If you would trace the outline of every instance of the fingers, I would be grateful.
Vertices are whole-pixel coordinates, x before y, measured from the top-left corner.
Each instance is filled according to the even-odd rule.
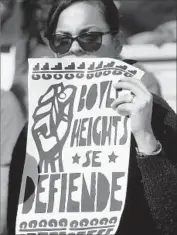
[[[143,90],[145,91],[143,92],[148,92],[148,89],[147,88],[142,81],[142,80],[134,78],[129,79],[131,78],[125,78],[125,81],[134,83],[135,84],[141,88]]]
[[[116,111],[117,111],[119,115],[127,116],[131,116],[132,110],[132,104],[130,103],[122,103],[124,104],[119,104],[121,105],[117,106]]]
[[[132,97],[133,99],[132,95],[125,95],[123,96],[122,96],[113,101],[112,105],[111,103],[111,108],[114,110],[116,110],[119,105],[127,103],[131,103],[132,101]]]
[[[144,92],[140,87],[133,83],[128,81],[123,81],[119,82],[113,85],[114,88],[119,90],[123,89],[124,90],[129,90],[134,94],[137,96],[141,96],[144,95]]]
[[[133,105],[132,100],[134,98],[133,96],[129,94],[130,95],[126,95],[122,96],[115,100],[114,101],[111,105],[112,109],[118,112],[119,115],[127,116],[131,116],[130,115],[132,111],[134,103]]]
[[[137,93],[139,94],[140,92],[145,94],[149,94],[149,92],[145,85],[143,84],[141,80],[134,78],[123,78],[119,80],[119,82],[113,85],[114,88],[120,90],[124,89],[125,90],[129,90],[133,92],[133,93],[137,95]]]
[[[127,93],[123,95],[118,97],[111,105],[112,109],[116,111],[121,115],[128,116],[126,115],[131,116],[133,112],[134,113],[138,113],[143,109],[147,107],[151,107],[152,101],[152,95],[141,81],[135,78],[122,78],[120,81],[115,84],[113,84],[113,86],[118,92],[122,90],[125,91],[129,91],[127,95]],[[129,93],[133,94],[134,98],[132,100],[132,95]]]

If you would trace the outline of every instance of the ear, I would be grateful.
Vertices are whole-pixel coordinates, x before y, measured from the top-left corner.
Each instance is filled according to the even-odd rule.
[[[121,53],[124,42],[124,36],[122,31],[121,30],[114,36],[113,41],[115,42],[113,42],[115,46],[116,52],[116,57],[119,58],[120,57],[120,53]]]

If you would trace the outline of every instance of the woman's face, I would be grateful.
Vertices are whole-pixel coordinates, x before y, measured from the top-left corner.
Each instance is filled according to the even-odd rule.
[[[60,14],[57,25],[56,29],[55,34],[60,34],[69,35],[73,37],[77,37],[79,35],[83,33],[92,32],[106,32],[110,31],[109,27],[106,22],[102,13],[101,7],[97,4],[93,4],[85,2],[78,2],[73,4],[67,8]],[[77,41],[73,42],[71,47],[67,53],[63,54],[57,54],[58,57],[68,56],[75,57],[73,56],[82,57],[105,57],[116,58],[116,51],[115,44],[113,38],[111,34],[107,34],[102,36],[102,42],[101,46],[97,51],[91,52],[86,51],[81,47]]]

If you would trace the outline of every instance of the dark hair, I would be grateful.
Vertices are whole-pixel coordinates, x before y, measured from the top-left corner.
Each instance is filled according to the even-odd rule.
[[[45,33],[45,35],[49,40],[55,30],[57,25],[58,19],[62,11],[64,10],[74,3],[79,2],[86,2],[91,3],[96,2],[102,6],[103,8],[105,19],[112,32],[119,31],[119,12],[113,1],[114,0],[56,0],[53,5],[48,18],[47,25]]]

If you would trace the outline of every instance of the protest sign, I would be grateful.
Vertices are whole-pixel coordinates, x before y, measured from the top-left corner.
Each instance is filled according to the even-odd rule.
[[[132,79],[135,77],[139,79],[144,75],[142,71],[132,66],[120,61],[112,59],[75,58],[49,59],[29,59],[29,114],[27,148],[16,223],[16,234],[41,235],[78,235],[103,234],[107,235],[114,234],[118,228],[125,203],[127,186],[130,149],[130,140],[131,134],[129,117],[121,116],[111,108],[111,103],[121,94],[113,88],[113,84],[119,81],[122,76]]]

